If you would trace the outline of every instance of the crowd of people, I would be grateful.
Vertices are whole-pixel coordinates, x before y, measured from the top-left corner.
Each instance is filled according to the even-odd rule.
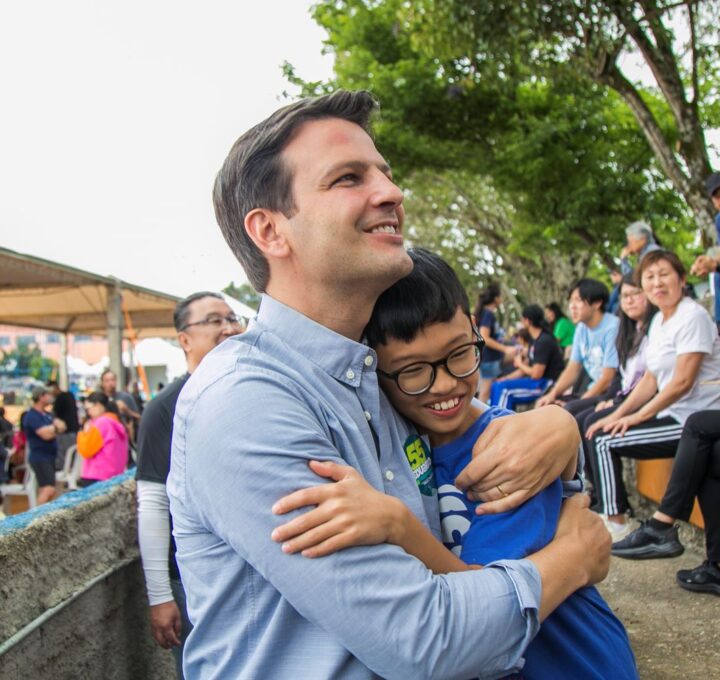
[[[602,517],[613,539],[612,554],[633,560],[677,556],[685,550],[679,540],[676,519],[688,520],[697,496],[705,526],[708,559],[694,569],[678,572],[677,582],[686,589],[720,594],[718,551],[720,540],[720,517],[715,492],[719,482],[717,453],[720,410],[720,342],[717,325],[699,303],[687,295],[687,271],[675,253],[661,248],[646,222],[635,222],[627,228],[628,245],[621,254],[621,275],[615,282],[618,306],[614,314],[609,311],[612,296],[606,284],[592,279],[579,280],[568,292],[569,321],[555,302],[547,305],[545,320],[553,323],[552,329],[539,318],[537,304],[522,310],[522,326],[531,333],[528,351],[515,355],[507,371],[492,383],[490,404],[513,408],[517,403],[560,404],[575,417],[583,439],[586,474],[594,508]],[[623,458],[644,459],[675,458],[671,479],[657,514],[637,527],[630,517],[631,509],[623,478]],[[716,173],[708,179],[708,193],[720,211],[720,175]],[[560,339],[572,337],[567,364],[558,372],[556,357],[561,353]],[[698,258],[707,274],[706,255]]]
[[[22,423],[43,501],[52,498],[59,438],[72,436],[84,460],[83,485],[125,469],[129,442],[137,441],[138,530],[154,640],[176,653],[178,677],[417,677],[638,678],[634,657],[625,628],[593,586],[607,575],[610,552],[629,558],[666,557],[682,551],[674,521],[688,518],[697,496],[705,519],[708,560],[676,577],[684,589],[720,594],[719,423],[720,338],[708,313],[686,294],[686,270],[676,255],[660,246],[646,222],[632,223],[611,290],[598,280],[582,278],[568,290],[568,318],[559,302],[526,305],[516,342],[506,343],[500,323],[502,288],[492,284],[483,291],[473,311],[454,271],[434,253],[403,247],[404,199],[367,130],[375,102],[368,93],[340,91],[290,104],[247,132],[234,144],[214,184],[215,211],[224,236],[262,300],[257,316],[246,332],[219,295],[203,291],[178,302],[174,322],[189,371],[148,403],[142,413],[130,394],[118,391],[115,374],[103,374],[100,391],[85,399],[85,417],[73,425],[57,411],[65,400],[40,387]],[[637,528],[630,524],[621,458],[675,457],[672,478],[657,513]],[[693,264],[693,274],[717,268],[712,250]],[[720,173],[709,179],[708,192],[720,211]],[[592,498],[581,494],[587,477]]]

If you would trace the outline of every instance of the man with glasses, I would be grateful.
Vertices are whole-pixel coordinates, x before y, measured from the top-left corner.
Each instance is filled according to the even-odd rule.
[[[180,344],[186,356],[188,372],[163,389],[146,407],[142,416],[138,443],[137,482],[138,510],[138,536],[150,607],[150,618],[153,637],[161,647],[172,650],[175,656],[178,678],[182,678],[182,657],[183,645],[192,626],[188,620],[184,592],[175,557],[175,544],[171,536],[169,506],[166,489],[166,482],[169,471],[173,419],[179,392],[205,355],[225,339],[242,331],[243,321],[234,314],[221,295],[211,292],[198,292],[177,303],[174,313],[174,323]]]
[[[340,461],[357,469],[373,487],[401,500],[423,524],[439,536],[437,493],[418,484],[402,445],[414,433],[379,390],[376,353],[362,342],[363,331],[379,295],[411,270],[412,264],[403,246],[403,196],[367,131],[375,102],[367,92],[341,92],[296,102],[276,112],[237,140],[215,182],[214,201],[220,228],[255,289],[264,293],[258,317],[247,332],[212,351],[187,382],[178,400],[168,487],[180,567],[194,627],[185,646],[184,668],[192,678],[423,678],[497,676],[518,667],[525,646],[537,631],[538,621],[575,589],[604,576],[609,562],[609,541],[593,528],[597,521],[578,498],[567,506],[556,541],[539,553],[538,562],[501,562],[476,571],[436,576],[396,545],[361,546],[316,560],[288,554],[272,540],[272,532],[289,517],[273,515],[272,506],[284,495],[319,483],[308,464],[312,460]],[[478,455],[464,473],[464,489],[478,481],[475,492],[497,510],[516,505],[554,480],[577,453],[578,429],[563,409],[551,408],[495,421],[479,442]]]

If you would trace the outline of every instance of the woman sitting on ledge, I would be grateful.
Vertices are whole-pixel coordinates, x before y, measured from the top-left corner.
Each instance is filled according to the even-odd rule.
[[[645,255],[638,269],[637,276],[647,297],[659,310],[650,325],[646,358],[647,370],[625,401],[612,413],[592,424],[587,432],[589,462],[593,473],[600,513],[606,515],[606,522],[615,542],[629,534],[629,522],[625,514],[629,507],[622,477],[622,456],[640,459],[671,458],[675,456],[685,422],[690,415],[699,410],[720,409],[720,391],[716,384],[711,384],[720,374],[720,340],[715,326],[706,310],[689,298],[684,297],[685,269],[676,254],[663,250],[656,250]]]

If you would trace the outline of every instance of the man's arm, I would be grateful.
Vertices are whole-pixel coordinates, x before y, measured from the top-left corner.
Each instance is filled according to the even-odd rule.
[[[586,392],[582,396],[583,399],[594,397],[605,393],[611,384],[617,371],[615,368],[610,368],[606,367],[602,369],[601,374],[598,378]]]
[[[566,390],[573,386],[581,374],[582,364],[578,361],[570,360],[561,374],[549,392],[538,400],[537,404],[539,407],[553,404],[557,398],[563,394]]]
[[[180,644],[181,626],[181,616],[171,590],[168,566],[168,558],[170,542],[170,526],[169,503],[164,484],[153,482],[137,480],[138,517],[138,538],[150,609],[151,626],[153,637],[160,646],[167,649]]]
[[[168,483],[179,560],[194,616],[201,618],[221,608],[228,583],[208,585],[207,570],[224,551],[238,556],[278,591],[300,616],[323,630],[378,675],[385,677],[472,677],[489,672],[501,675],[517,667],[525,647],[537,631],[537,612],[540,607],[540,576],[528,560],[503,562],[469,573],[433,576],[426,567],[396,546],[382,545],[352,548],[317,560],[285,554],[271,538],[272,531],[295,514],[278,517],[270,511],[276,500],[298,489],[317,485],[317,478],[308,466],[310,459],[342,462],[335,444],[323,425],[322,404],[303,402],[296,387],[274,381],[272,375],[243,380],[239,371],[213,384],[194,400],[191,391],[181,396],[175,420],[171,475]],[[344,451],[348,460],[376,489],[392,493],[401,478],[408,480],[407,461],[384,450],[379,461],[370,441],[366,452],[356,459],[354,451]],[[386,464],[396,469],[394,482],[384,475]],[[337,412],[337,419],[352,418],[348,412]],[[212,533],[203,539],[196,526]],[[212,442],[212,457],[208,457],[208,442]]]
[[[561,475],[566,479],[566,473],[577,461],[580,434],[575,420],[567,411],[557,406],[548,406],[539,409],[493,420],[479,438],[473,448],[473,459],[455,481],[458,488],[467,490],[473,499],[485,501],[476,511],[480,514],[505,511],[517,506],[544,488]]]

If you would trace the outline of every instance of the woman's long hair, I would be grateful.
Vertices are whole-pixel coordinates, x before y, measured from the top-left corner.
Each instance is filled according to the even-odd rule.
[[[495,283],[490,283],[478,297],[477,303],[473,313],[476,325],[479,327],[482,314],[486,306],[492,303],[495,299],[501,295],[501,293],[499,285]]]
[[[557,302],[551,302],[547,304],[546,303],[545,308],[553,312],[555,316],[555,320],[553,321],[553,325],[560,319],[566,316]]]
[[[633,320],[625,314],[621,307],[618,310],[619,326],[616,343],[620,366],[624,366],[627,361],[638,352],[644,338],[648,334],[650,323],[658,309],[648,299],[646,311],[642,318],[637,321]],[[634,288],[638,287],[635,282],[635,275],[631,273],[623,276],[620,286],[620,290],[622,294],[622,286],[626,284]]]

